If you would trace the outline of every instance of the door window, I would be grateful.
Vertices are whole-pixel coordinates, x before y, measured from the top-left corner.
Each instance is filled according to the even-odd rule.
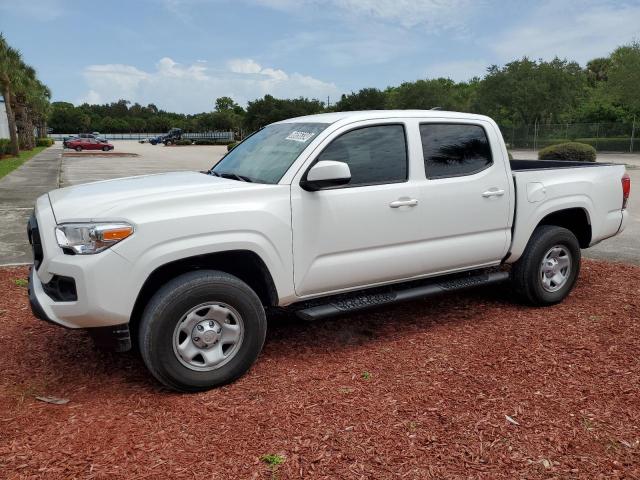
[[[475,174],[489,167],[493,163],[490,145],[484,128],[478,125],[464,124],[438,124],[430,123],[420,125],[420,130],[425,166],[426,176],[431,179]]]
[[[408,166],[408,158],[404,125],[392,124],[359,128],[345,133],[331,142],[319,156],[317,160],[330,160],[343,162],[348,164],[351,172],[351,181],[344,187],[370,185],[403,182],[407,180]]]

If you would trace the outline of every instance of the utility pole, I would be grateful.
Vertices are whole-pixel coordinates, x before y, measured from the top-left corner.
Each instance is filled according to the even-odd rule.
[[[328,94],[327,99],[327,110],[330,106],[330,97]]]

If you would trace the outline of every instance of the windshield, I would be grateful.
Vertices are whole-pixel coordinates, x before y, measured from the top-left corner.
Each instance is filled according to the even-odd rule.
[[[261,183],[275,184],[279,181],[299,155],[319,133],[323,131],[328,125],[323,123],[284,123],[270,125],[256,132],[230,151],[212,170],[212,174],[236,179]]]

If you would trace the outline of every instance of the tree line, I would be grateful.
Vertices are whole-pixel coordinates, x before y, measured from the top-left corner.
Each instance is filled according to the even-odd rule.
[[[640,83],[640,43],[634,42],[618,48],[608,57],[592,59],[583,69],[577,62],[556,58],[550,61],[534,60],[525,57],[502,66],[491,65],[482,79],[477,77],[465,82],[456,82],[447,78],[423,79],[383,89],[367,88],[342,96],[335,104],[328,106],[319,100],[303,98],[293,99],[279,99],[269,95],[249,102],[245,109],[228,97],[217,98],[212,112],[189,115],[166,112],[152,104],[145,106],[123,100],[105,105],[84,104],[76,107],[69,103],[54,102],[49,122],[56,132],[97,131],[108,133],[135,132],[163,132],[174,126],[187,131],[220,130],[253,131],[269,123],[290,117],[332,111],[380,109],[427,109],[438,107],[442,109],[491,115],[501,126],[529,124],[617,122],[631,122],[634,116],[640,114],[640,97],[637,93],[637,87]]]
[[[306,98],[279,99],[270,95],[248,102],[246,109],[228,97],[217,98],[210,111],[197,114],[182,114],[164,111],[153,104],[144,106],[124,100],[101,105],[84,104],[77,106],[67,102],[53,102],[49,110],[49,90],[37,80],[34,70],[23,63],[18,52],[10,48],[2,38],[0,80],[5,98],[9,98],[15,120],[17,135],[25,145],[29,142],[28,133],[33,126],[44,127],[47,120],[54,133],[68,133],[98,131],[102,133],[164,132],[175,126],[186,131],[234,130],[238,132],[251,132],[269,123],[290,117],[331,111],[381,109],[428,109],[436,107],[446,110],[486,114],[492,117],[502,126],[562,123],[594,123],[598,122],[629,123],[640,113],[640,96],[636,93],[640,81],[640,43],[636,41],[618,48],[607,57],[592,59],[583,68],[576,62],[558,58],[548,61],[523,58],[502,66],[491,65],[482,78],[477,77],[465,82],[456,82],[447,78],[422,79],[382,89],[366,88],[344,95],[335,103],[329,106],[319,100]]]
[[[0,93],[4,97],[10,136],[9,153],[17,156],[20,150],[30,150],[34,148],[36,143],[36,137],[45,137],[47,133],[47,120],[50,109],[50,101],[51,93],[47,86],[40,81],[34,68],[23,61],[21,54],[18,50],[10,46],[2,34],[0,34]]]

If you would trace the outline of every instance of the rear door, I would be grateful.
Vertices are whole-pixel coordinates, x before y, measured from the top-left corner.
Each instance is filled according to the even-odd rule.
[[[453,121],[439,121],[435,119],[420,122],[419,129],[422,148],[423,165],[426,181],[421,184],[421,195],[424,205],[422,221],[425,227],[425,263],[428,269],[423,273],[430,274],[498,264],[506,254],[510,243],[510,177],[500,145],[500,139],[492,125],[487,122]]]

